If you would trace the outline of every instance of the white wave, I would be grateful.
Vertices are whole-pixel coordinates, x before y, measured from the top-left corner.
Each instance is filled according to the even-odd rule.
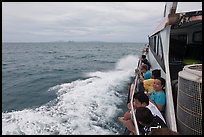
[[[139,56],[131,55],[129,55],[119,60],[116,64],[116,69],[128,70],[133,71],[134,71],[134,70],[136,67],[138,62]]]
[[[118,93],[118,89],[122,89],[125,83],[129,80],[130,76],[134,75],[134,69],[137,64],[138,57],[130,55],[125,57],[118,61],[116,65],[116,69],[112,71],[102,72],[93,72],[85,74],[91,78],[83,80],[77,80],[70,83],[66,83],[54,86],[49,89],[51,91],[57,91],[58,96],[56,100],[38,108],[34,109],[25,109],[25,110],[6,113],[2,113],[2,134],[68,134],[90,134],[95,135],[118,134],[118,131],[112,125],[117,124],[112,122],[112,119],[117,116],[117,113],[122,110],[116,106],[122,103],[122,98],[124,98],[127,93],[122,94]]]

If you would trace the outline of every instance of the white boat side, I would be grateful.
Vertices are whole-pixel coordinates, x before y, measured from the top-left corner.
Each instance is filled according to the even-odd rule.
[[[151,68],[152,70],[157,69],[161,69],[161,77],[165,78],[166,82],[165,90],[166,96],[166,104],[165,117],[168,127],[172,130],[178,132],[175,108],[174,104],[173,95],[172,84],[174,80],[178,79],[178,77],[172,76],[174,72],[172,68],[172,57],[176,57],[171,54],[177,50],[177,55],[184,57],[184,55],[178,55],[184,53],[187,48],[189,48],[188,54],[194,52],[193,55],[201,53],[197,49],[201,50],[202,42],[202,10],[190,11],[183,13],[176,13],[176,10],[178,2],[172,2],[165,5],[164,16],[161,21],[159,25],[149,36],[149,43],[148,47],[149,49],[146,55],[152,67]],[[178,43],[173,43],[174,37],[172,36],[183,36],[182,43],[184,40],[184,44]],[[196,60],[197,59],[202,62],[200,55],[196,56]],[[191,52],[192,46],[196,47]],[[182,70],[180,67],[180,71],[174,71],[177,73]],[[173,52],[172,48],[175,48]],[[176,46],[173,44],[177,44]],[[182,60],[177,60],[180,61]]]
[[[164,54],[163,54],[164,59],[165,71],[162,69],[161,68],[158,62],[156,61],[154,56],[150,49],[148,55],[147,53],[147,58],[151,64],[152,65],[152,69],[160,69],[161,71],[161,77],[163,77],[166,81],[165,91],[166,95],[166,104],[165,117],[167,125],[170,129],[177,132],[176,120],[175,115],[174,107],[172,95],[171,83],[169,67],[169,40],[170,30],[170,26],[167,27],[161,31],[160,30],[160,34],[162,41],[164,49],[163,50]]]
[[[177,131],[181,128],[181,124],[179,127],[177,119],[178,121],[176,112],[177,104],[178,76],[178,72],[181,71],[186,63],[190,62],[185,60],[190,58],[192,62],[193,61],[202,63],[202,59],[201,57],[202,51],[201,46],[202,48],[202,8],[195,11],[190,11],[179,13],[176,12],[178,2],[167,2],[165,6],[164,12],[164,16],[162,18],[161,22],[157,28],[149,35],[149,44],[147,44],[144,50],[145,54],[151,65],[151,70],[157,69],[161,69],[161,77],[166,80],[165,91],[166,95],[166,99],[165,118],[167,125],[171,130],[180,133]],[[137,125],[136,119],[133,115],[133,121],[135,125],[136,134],[139,134],[138,126]],[[134,87],[135,88],[137,82],[137,75],[136,77]],[[202,134],[199,129],[196,133]],[[131,98],[131,102],[133,102],[133,93]],[[182,131],[185,135],[186,131]],[[191,128],[194,133],[195,130]],[[148,48],[148,51],[145,49]]]

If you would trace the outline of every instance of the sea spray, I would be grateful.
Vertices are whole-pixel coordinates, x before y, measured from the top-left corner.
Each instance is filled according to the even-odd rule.
[[[112,119],[117,116],[117,113],[122,110],[116,106],[124,102],[120,101],[128,95],[121,90],[122,88],[128,82],[130,77],[134,75],[134,68],[136,67],[138,58],[137,56],[130,55],[124,57],[117,62],[114,70],[106,71],[99,71],[87,73],[85,74],[88,78],[84,80],[80,80],[73,81],[69,83],[60,84],[50,88],[49,91],[56,91],[57,95],[57,99],[35,109],[25,109],[21,111],[17,111],[6,113],[2,113],[2,134],[24,134],[28,135],[35,134],[40,134],[44,135],[51,134],[78,134],[104,135],[111,134],[119,134],[117,129],[113,125],[117,128],[117,124]]]

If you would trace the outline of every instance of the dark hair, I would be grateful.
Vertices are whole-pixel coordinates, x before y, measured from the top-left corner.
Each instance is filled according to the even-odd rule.
[[[142,58],[145,59],[146,57],[146,55],[142,55]]]
[[[138,121],[142,122],[142,124],[149,125],[153,122],[154,117],[150,110],[148,108],[144,107],[140,107],[136,109],[136,117]]]
[[[141,70],[143,67],[143,69],[148,70],[148,65],[144,64],[141,66]]]
[[[152,76],[154,76],[154,80],[155,79],[159,77],[161,77],[161,70],[157,69],[156,69],[152,71]]]
[[[148,135],[180,135],[176,132],[171,130],[172,129],[166,128],[158,128],[156,129],[155,129],[148,133]]]
[[[151,65],[147,59],[145,57],[142,61],[142,63],[146,64],[148,66],[148,70],[150,70],[151,66]]]
[[[147,95],[145,93],[141,92],[136,92],[133,97],[133,98],[138,100],[138,101],[142,103],[147,103],[145,104],[149,105],[149,99]]]
[[[141,61],[145,64],[149,63],[148,62],[148,60],[146,58]]]
[[[160,80],[161,84],[163,87],[164,90],[165,84],[165,79],[161,77],[159,77],[155,79],[157,79]]]

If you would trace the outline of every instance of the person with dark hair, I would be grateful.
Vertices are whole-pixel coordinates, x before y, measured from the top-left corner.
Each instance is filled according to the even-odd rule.
[[[180,135],[176,132],[171,130],[172,129],[166,128],[158,128],[156,129],[155,129],[148,133],[148,135]]]
[[[144,64],[146,64],[148,66],[148,70],[150,70],[151,66],[151,65],[147,59],[146,60],[146,55],[142,55],[141,59],[141,63]]]
[[[152,72],[152,78],[155,79],[159,77],[161,77],[161,70],[159,69],[154,69]]]
[[[148,70],[148,65],[145,64],[141,65],[141,66],[140,70],[142,74],[143,75],[139,75],[144,77],[141,77],[145,80],[151,78],[152,74],[150,70]]]
[[[146,55],[143,55],[141,56],[143,60],[146,59]]]
[[[162,115],[155,105],[153,105],[150,101],[149,103],[149,99],[148,97],[145,93],[141,92],[136,92],[133,97],[134,99],[133,106],[134,104],[134,109],[141,107],[147,107],[152,113],[152,114],[156,116],[156,115],[161,118],[164,122],[165,124],[165,121]],[[135,129],[132,119],[131,120],[130,105],[129,107],[129,111],[126,112],[123,116],[124,117],[119,117],[118,120],[125,125],[128,129],[130,131],[134,133],[134,129]]]
[[[140,72],[139,76],[138,91],[140,92],[144,92],[144,90],[143,81],[151,78],[152,76],[152,74],[150,70],[148,70],[148,66],[145,64],[143,64],[140,69],[141,73]]]
[[[156,69],[152,71],[152,78],[148,79],[143,81],[144,90],[145,90],[147,95],[149,96],[149,95],[153,90],[154,79],[159,78],[157,77],[161,77],[161,70],[157,69]]]
[[[164,114],[166,101],[166,96],[164,91],[165,83],[165,79],[164,79],[160,77],[158,79],[157,77],[154,81],[154,85],[153,86],[154,90],[149,94],[150,103],[151,102],[160,110],[162,114]]]
[[[136,107],[136,108],[141,107],[147,107],[151,111],[153,115],[157,115],[159,117],[165,122],[163,123],[166,123],[164,119],[164,118],[161,113],[156,106],[149,101],[149,97],[144,93],[140,92],[136,93],[135,93],[133,97],[134,97],[134,103]]]
[[[159,128],[166,128],[167,126],[158,116],[154,116],[148,108],[144,107],[139,107],[136,111],[136,116],[137,120],[140,125],[145,126],[142,128],[140,128],[140,132],[145,135],[146,135],[153,130]]]

